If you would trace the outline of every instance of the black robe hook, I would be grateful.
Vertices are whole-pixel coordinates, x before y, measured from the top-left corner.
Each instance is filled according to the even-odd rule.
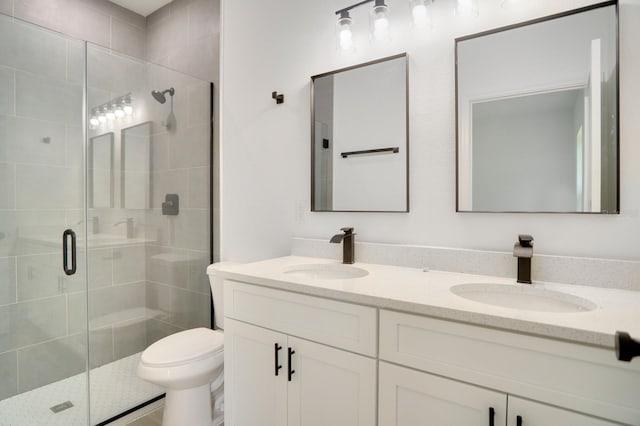
[[[272,99],[274,99],[276,100],[276,104],[280,104],[284,103],[284,94],[278,94],[277,91],[273,91],[272,94]]]

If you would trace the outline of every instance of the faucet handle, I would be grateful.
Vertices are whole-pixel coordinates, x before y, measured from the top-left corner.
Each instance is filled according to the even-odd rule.
[[[344,227],[339,229],[344,232],[346,234],[352,234],[354,230],[354,228],[352,227]]]
[[[522,247],[531,247],[533,244],[534,239],[531,235],[525,234],[519,234],[518,237],[519,242]]]

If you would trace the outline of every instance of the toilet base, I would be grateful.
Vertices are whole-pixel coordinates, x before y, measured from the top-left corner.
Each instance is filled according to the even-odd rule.
[[[179,390],[175,390],[167,389],[163,414],[162,426],[211,426],[212,422],[211,399],[211,388],[209,383],[202,386],[194,388]]]

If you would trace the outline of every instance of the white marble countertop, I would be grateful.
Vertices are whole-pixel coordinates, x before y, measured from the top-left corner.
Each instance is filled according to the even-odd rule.
[[[351,265],[369,271],[365,277],[346,279],[316,279],[285,273],[287,269],[297,265],[320,264],[341,264],[334,260],[294,256],[289,256],[251,263],[232,265],[222,263],[210,266],[210,271],[221,277],[253,284],[348,302],[474,324],[613,349],[615,331],[627,331],[635,338],[640,338],[640,292],[564,284],[535,282],[531,285],[515,283],[515,279],[411,268],[374,264],[356,263]],[[545,312],[507,308],[473,301],[453,294],[450,289],[455,285],[468,283],[490,283],[537,288],[561,292],[586,299],[596,305],[594,310],[577,312]]]

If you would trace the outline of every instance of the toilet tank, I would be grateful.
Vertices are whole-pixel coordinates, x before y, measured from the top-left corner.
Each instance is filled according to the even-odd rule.
[[[221,267],[230,266],[239,264],[236,262],[219,262],[209,265],[207,268],[207,272],[209,279],[212,294],[214,309],[214,318],[215,328],[220,329],[224,329],[224,288],[223,290],[224,279],[216,275],[216,268]]]

